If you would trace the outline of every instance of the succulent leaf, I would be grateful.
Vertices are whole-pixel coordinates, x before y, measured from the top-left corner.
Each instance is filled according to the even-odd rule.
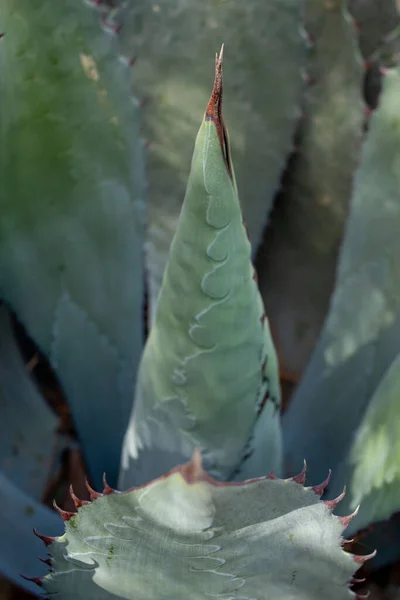
[[[27,373],[15,341],[8,313],[4,307],[0,307],[0,482],[0,573],[21,585],[19,572],[38,572],[36,557],[41,548],[39,542],[30,534],[35,523],[46,531],[60,531],[60,526],[54,514],[39,503],[54,458],[53,454],[57,446],[62,450],[62,441],[56,438],[56,419],[44,402]],[[23,586],[30,591],[34,591],[35,586],[24,580]]]
[[[400,70],[391,70],[385,77],[380,106],[372,115],[368,136],[363,149],[360,166],[355,178],[351,209],[337,276],[337,284],[330,311],[322,335],[306,373],[284,418],[284,432],[287,468],[295,471],[299,464],[298,454],[310,457],[308,462],[312,478],[322,474],[328,466],[335,471],[328,493],[336,496],[347,482],[349,460],[354,460],[352,450],[355,433],[361,425],[358,435],[362,435],[364,418],[368,420],[375,412],[366,412],[374,393],[387,370],[399,352],[400,326],[400,267],[397,257],[400,251],[400,182],[398,171],[400,160],[400,122],[398,108],[400,97]],[[351,526],[350,533],[358,528],[372,516],[370,503],[365,501]],[[384,410],[386,382],[382,385],[371,405],[379,403],[382,416],[389,414]],[[353,488],[351,497],[355,500],[356,492]],[[391,410],[397,410],[392,403]]]
[[[364,120],[364,104],[362,100],[362,78],[365,71],[357,45],[357,35],[343,0],[324,2],[320,0],[306,0],[305,26],[313,41],[309,56],[308,74],[310,79],[305,100],[305,114],[299,134],[297,153],[292,162],[265,236],[265,244],[261,247],[256,264],[260,288],[270,320],[282,372],[297,380],[308,362],[326,316],[333,287],[338,254],[348,212],[353,173],[357,165]]]
[[[253,477],[272,470],[280,470],[280,431],[279,414],[280,392],[276,357],[250,257],[251,249],[243,224],[227,134],[222,115],[222,52],[217,61],[214,89],[196,140],[187,190],[177,230],[172,243],[154,320],[140,365],[135,403],[124,443],[121,486],[142,483],[189,459],[195,447],[201,448],[207,469],[219,478],[226,479],[238,476]]]
[[[312,489],[294,481],[265,478],[237,484],[222,484],[212,479],[203,471],[197,453],[191,462],[144,486],[121,493],[109,493],[78,509],[77,514],[65,522],[65,534],[47,546],[51,556],[51,572],[41,583],[50,598],[54,593],[61,599],[110,600],[115,597],[135,600],[184,599],[202,600],[213,596],[242,600],[267,598],[316,600],[323,596],[337,600],[355,597],[347,585],[363,557],[355,557],[342,551],[342,534],[345,527]]]
[[[349,491],[348,502],[352,508],[362,503],[362,513],[358,521],[358,527],[367,526],[371,523],[387,519],[396,511],[400,511],[400,355],[398,355],[390,367],[380,383],[370,402],[367,410],[356,433],[349,455]]]
[[[143,276],[142,253],[144,223],[142,150],[139,135],[138,109],[132,101],[126,68],[118,62],[113,41],[100,30],[96,15],[79,0],[54,1],[4,0],[0,6],[0,23],[5,32],[0,55],[1,134],[0,167],[1,192],[0,197],[0,291],[54,367],[68,398],[80,437],[85,440],[86,459],[95,481],[100,482],[103,469],[107,469],[111,480],[116,481],[124,426],[129,416],[135,370],[142,348],[142,314]]]
[[[123,53],[137,57],[134,70],[135,87],[146,102],[143,111],[144,134],[149,141],[148,157],[149,193],[149,224],[147,240],[147,262],[149,278],[151,318],[154,319],[156,300],[160,289],[168,252],[176,227],[183,200],[192,151],[192,143],[208,99],[211,82],[208,61],[198,59],[207,56],[224,41],[228,54],[226,93],[229,98],[225,110],[230,127],[230,136],[244,215],[253,248],[257,247],[277,190],[280,184],[280,177],[292,148],[292,137],[301,111],[300,106],[303,87],[303,69],[306,58],[306,42],[301,20],[302,0],[231,0],[227,2],[184,0],[172,3],[168,0],[161,0],[150,6],[147,0],[130,2],[122,18],[122,35]]]

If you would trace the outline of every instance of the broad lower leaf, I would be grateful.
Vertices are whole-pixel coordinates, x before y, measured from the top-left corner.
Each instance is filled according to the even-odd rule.
[[[276,357],[250,257],[251,249],[243,224],[227,134],[222,115],[222,54],[217,61],[214,89],[196,140],[187,190],[175,236],[172,243],[154,320],[140,366],[134,408],[124,443],[121,482],[122,486],[143,483],[191,457],[195,447],[201,448],[207,469],[222,479],[257,476],[274,469],[280,470],[280,431],[279,414],[280,396]]]
[[[235,484],[221,484],[210,478],[202,469],[197,456],[189,463],[142,487],[118,494],[106,486],[103,495],[92,492],[93,502],[83,504],[73,495],[78,510],[77,514],[59,511],[65,522],[65,534],[49,544],[51,571],[40,583],[50,598],[56,595],[61,600],[111,600],[115,598],[138,600],[204,600],[211,597],[242,600],[259,599],[300,600],[318,600],[322,597],[337,600],[356,598],[347,586],[354,572],[366,558],[344,553],[342,546],[342,533],[349,519],[339,519],[331,513],[335,505],[319,500],[324,486],[303,488],[304,472],[299,482],[266,478]]]
[[[105,468],[113,481],[117,476],[124,425],[129,417],[135,370],[142,348],[142,307],[143,285],[142,251],[144,222],[143,205],[143,170],[137,108],[131,98],[126,67],[118,63],[113,42],[101,31],[96,14],[78,0],[3,0],[0,5],[0,24],[5,34],[1,41],[0,66],[0,211],[0,291],[54,367],[68,399],[92,476],[98,483]]]

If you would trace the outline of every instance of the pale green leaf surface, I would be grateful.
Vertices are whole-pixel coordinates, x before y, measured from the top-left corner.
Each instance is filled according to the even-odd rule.
[[[287,469],[296,470],[303,456],[307,459],[312,478],[317,477],[331,467],[336,474],[329,488],[330,495],[336,495],[348,481],[346,470],[355,434],[366,414],[366,410],[383,376],[399,352],[400,326],[400,264],[398,260],[400,248],[400,122],[398,109],[400,98],[400,71],[392,70],[385,78],[380,106],[372,116],[368,136],[363,149],[360,166],[356,175],[350,214],[337,277],[337,286],[327,320],[320,340],[309,366],[284,419],[284,430]],[[366,516],[363,502],[359,514],[352,523],[350,532],[365,524]],[[351,498],[357,494],[353,486]],[[367,501],[365,511],[371,510]],[[399,495],[396,509],[400,508]]]
[[[246,456],[245,477],[261,475],[272,470],[280,471],[281,451],[279,414],[280,394],[276,356],[250,258],[251,250],[244,226],[234,176],[230,175],[218,136],[218,125],[206,115],[197,136],[187,190],[176,233],[172,243],[154,320],[141,362],[132,417],[125,437],[120,485],[124,487],[148,481],[190,457],[197,446],[202,450],[206,468],[216,476],[225,479],[243,475],[240,466]]]
[[[400,356],[398,355],[381,381],[369,404],[366,412],[356,432],[349,454],[349,459],[346,468],[346,478],[349,482],[347,499],[347,503],[353,510],[358,504],[362,503],[362,515],[358,522],[358,527],[366,527],[371,523],[386,520],[395,512],[399,510],[400,486]]]
[[[271,324],[283,372],[298,379],[308,362],[317,340],[327,312],[334,283],[337,259],[348,212],[353,174],[359,157],[364,117],[362,90],[363,65],[357,46],[356,30],[342,0],[335,0],[328,3],[320,0],[306,0],[306,27],[314,41],[309,53],[308,72],[311,80],[306,93],[304,109],[305,113],[297,145],[297,151],[274,212],[256,263],[260,288]]]
[[[61,600],[109,600],[116,598],[139,600],[181,599],[204,600],[211,597],[242,600],[316,600],[322,597],[334,600],[354,598],[347,585],[357,566],[352,556],[344,552],[341,546],[342,525],[310,487],[306,488],[293,481],[271,480],[266,478],[240,484],[218,484],[192,463],[179,468],[148,485],[125,492],[107,494],[80,508],[77,514],[66,522],[65,534],[49,546],[54,571],[43,579],[44,588],[51,598],[54,593]]]
[[[66,393],[81,440],[91,437],[85,448],[89,469],[98,483],[105,468],[112,482],[117,474],[124,426],[129,416],[135,371],[142,347],[142,316],[143,278],[142,251],[144,231],[142,150],[139,135],[138,110],[131,98],[128,71],[117,60],[113,40],[102,33],[96,14],[78,0],[53,1],[3,0],[0,6],[0,25],[5,32],[0,55],[0,85],[1,101],[0,124],[1,147],[0,154],[0,289],[3,296],[12,306],[32,337],[49,358]],[[73,309],[65,309],[65,297]]]
[[[169,249],[176,227],[185,191],[193,144],[208,97],[212,79],[208,64],[223,42],[226,50],[226,119],[229,124],[233,156],[244,215],[252,244],[257,248],[288,156],[292,149],[292,138],[299,115],[306,53],[306,46],[301,18],[302,0],[221,0],[178,0],[172,3],[168,0],[150,3],[146,0],[129,1],[124,15],[122,34],[125,53],[136,57],[133,75],[137,91],[146,102],[143,108],[143,133],[149,141],[148,158],[149,198],[149,223],[147,239],[147,260],[149,280],[151,318],[155,313],[155,306]]]

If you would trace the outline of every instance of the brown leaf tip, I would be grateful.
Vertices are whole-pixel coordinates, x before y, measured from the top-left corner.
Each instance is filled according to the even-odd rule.
[[[216,128],[225,164],[230,178],[233,179],[233,172],[231,162],[229,144],[227,131],[224,122],[222,114],[223,84],[222,68],[223,60],[224,45],[222,44],[219,55],[216,54],[215,78],[212,93],[205,114],[205,119],[213,122]]]
[[[223,60],[223,54],[224,46],[223,44],[220,51],[220,55],[216,54],[216,58],[215,75],[214,84],[212,92],[206,111],[206,118],[212,120],[216,123],[221,122],[222,118],[222,108],[223,86],[222,68]]]

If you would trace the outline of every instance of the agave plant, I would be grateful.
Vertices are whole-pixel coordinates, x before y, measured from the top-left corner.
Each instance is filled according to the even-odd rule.
[[[61,451],[75,442],[59,433],[56,421],[24,367],[5,305],[0,315],[0,399],[1,405],[0,570],[29,589],[68,598],[288,598],[351,597],[354,571],[370,557],[345,552],[344,528],[352,534],[399,511],[398,394],[398,271],[396,259],[400,191],[398,178],[400,70],[385,71],[377,111],[364,110],[362,81],[397,44],[386,19],[377,22],[372,36],[368,2],[350,4],[364,29],[359,50],[358,32],[344,2],[297,1],[205,3],[87,2],[98,9],[90,12],[80,0],[4,0],[0,7],[1,40],[0,293],[54,369],[67,398],[88,468],[90,502],[70,492],[77,513],[54,506],[62,518],[41,503],[45,482],[57,465]],[[206,52],[222,38],[228,42],[226,117],[233,138],[231,146],[222,112],[222,53],[217,57],[214,87],[207,105],[210,82]],[[141,103],[131,94],[131,65],[135,87],[150,97],[141,114],[150,143],[148,154],[148,224],[146,232],[144,154],[139,125]],[[282,370],[296,379],[309,365],[281,423],[280,377],[274,336]],[[399,539],[383,544],[377,527],[374,540],[382,564],[400,555]],[[256,262],[259,278],[252,264],[283,170],[290,164]],[[150,331],[143,350],[144,271],[149,283]],[[299,471],[306,457],[313,482],[321,481],[332,467],[332,481],[305,488],[305,467],[297,476],[279,479]],[[29,533],[34,526],[50,552],[41,572],[36,560],[40,541]],[[203,109],[207,108],[196,139],[186,191],[189,149]],[[327,318],[314,354],[309,358],[327,311]],[[394,14],[394,2],[386,1],[385,14]],[[106,470],[102,493],[95,492]],[[181,58],[192,41],[187,62]]]

